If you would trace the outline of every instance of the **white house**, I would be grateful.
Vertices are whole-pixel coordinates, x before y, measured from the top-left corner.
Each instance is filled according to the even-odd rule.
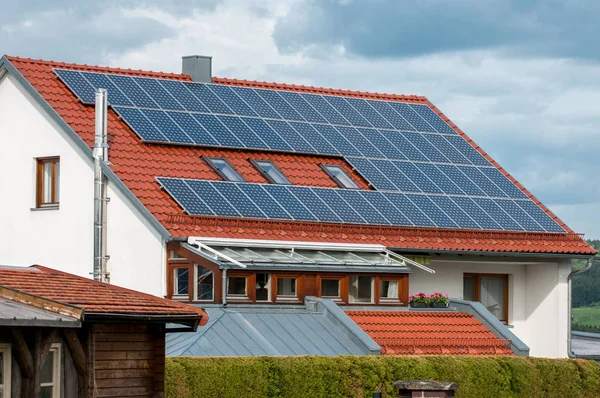
[[[185,57],[183,75],[86,66],[4,56],[0,61],[0,161],[3,190],[0,209],[0,264],[40,264],[156,295],[205,305],[244,304],[300,305],[308,295],[332,299],[345,309],[407,310],[409,294],[441,292],[459,300],[479,301],[529,347],[531,356],[567,357],[569,298],[568,282],[572,258],[590,258],[596,252],[537,200],[424,97],[365,93],[211,77],[209,57]],[[96,128],[102,138],[102,103],[94,107],[97,89],[106,89],[109,107],[107,114],[108,150],[100,142],[96,151],[101,174],[95,195],[95,160],[93,152]]]

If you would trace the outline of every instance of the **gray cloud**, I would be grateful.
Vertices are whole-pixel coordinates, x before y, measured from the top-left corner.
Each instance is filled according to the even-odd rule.
[[[513,54],[599,59],[600,51],[595,43],[600,33],[600,3],[594,0],[453,0],[425,0],[409,2],[392,0],[351,1],[320,0],[310,2],[310,6],[302,4],[277,23],[274,37],[279,47],[285,52],[294,52],[315,46],[330,46],[343,45],[348,52],[368,57],[407,57],[440,52],[497,48]]]
[[[51,2],[43,0],[32,0],[27,2],[17,1],[8,3],[0,17],[0,53],[38,58],[55,59],[72,62],[101,63],[110,55],[117,54],[175,35],[177,31],[161,21],[137,14],[136,9],[159,9],[174,15],[186,15],[194,9],[213,10],[219,5],[219,0],[196,0],[183,2],[175,1],[138,0],[123,2],[113,0],[95,1],[80,1],[56,0]]]

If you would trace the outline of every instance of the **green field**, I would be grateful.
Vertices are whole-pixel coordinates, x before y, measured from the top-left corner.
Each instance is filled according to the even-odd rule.
[[[600,327],[600,306],[596,306],[592,307],[581,307],[572,309],[572,322],[575,324],[586,326]]]

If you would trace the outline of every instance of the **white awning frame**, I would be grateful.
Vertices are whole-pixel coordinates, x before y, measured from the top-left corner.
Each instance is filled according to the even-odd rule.
[[[310,259],[295,252],[296,249],[307,250],[313,250],[332,260],[329,264],[353,264],[360,265],[360,262],[372,265],[376,264],[355,253],[366,252],[383,254],[391,260],[389,265],[397,266],[393,263],[406,267],[410,265],[433,274],[435,270],[392,251],[383,245],[373,244],[355,244],[310,242],[266,240],[243,239],[200,237],[188,237],[188,244],[196,246],[202,251],[207,252],[217,261],[222,260],[243,268],[247,268],[246,264],[211,246],[238,248],[244,248],[250,251],[253,248],[272,249],[280,255],[287,257],[295,263],[318,264],[317,260]],[[328,251],[337,251],[344,252],[357,259],[358,263],[345,262],[326,253]],[[257,261],[257,263],[270,263],[274,261],[253,251],[253,256],[263,257],[265,261]],[[278,249],[288,249],[298,257],[295,258]]]

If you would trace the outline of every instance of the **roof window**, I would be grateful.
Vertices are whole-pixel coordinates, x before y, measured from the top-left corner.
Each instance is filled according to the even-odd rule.
[[[208,164],[222,179],[226,181],[239,182],[246,182],[242,177],[225,158],[205,157],[204,159]]]
[[[264,160],[251,160],[251,162],[264,177],[271,183],[276,184],[291,185],[290,181],[286,178],[282,172],[278,169],[272,161]]]
[[[347,174],[342,167],[336,165],[332,165],[322,164],[321,166],[326,173],[337,183],[339,187],[343,188],[352,189],[359,189],[359,187]]]

